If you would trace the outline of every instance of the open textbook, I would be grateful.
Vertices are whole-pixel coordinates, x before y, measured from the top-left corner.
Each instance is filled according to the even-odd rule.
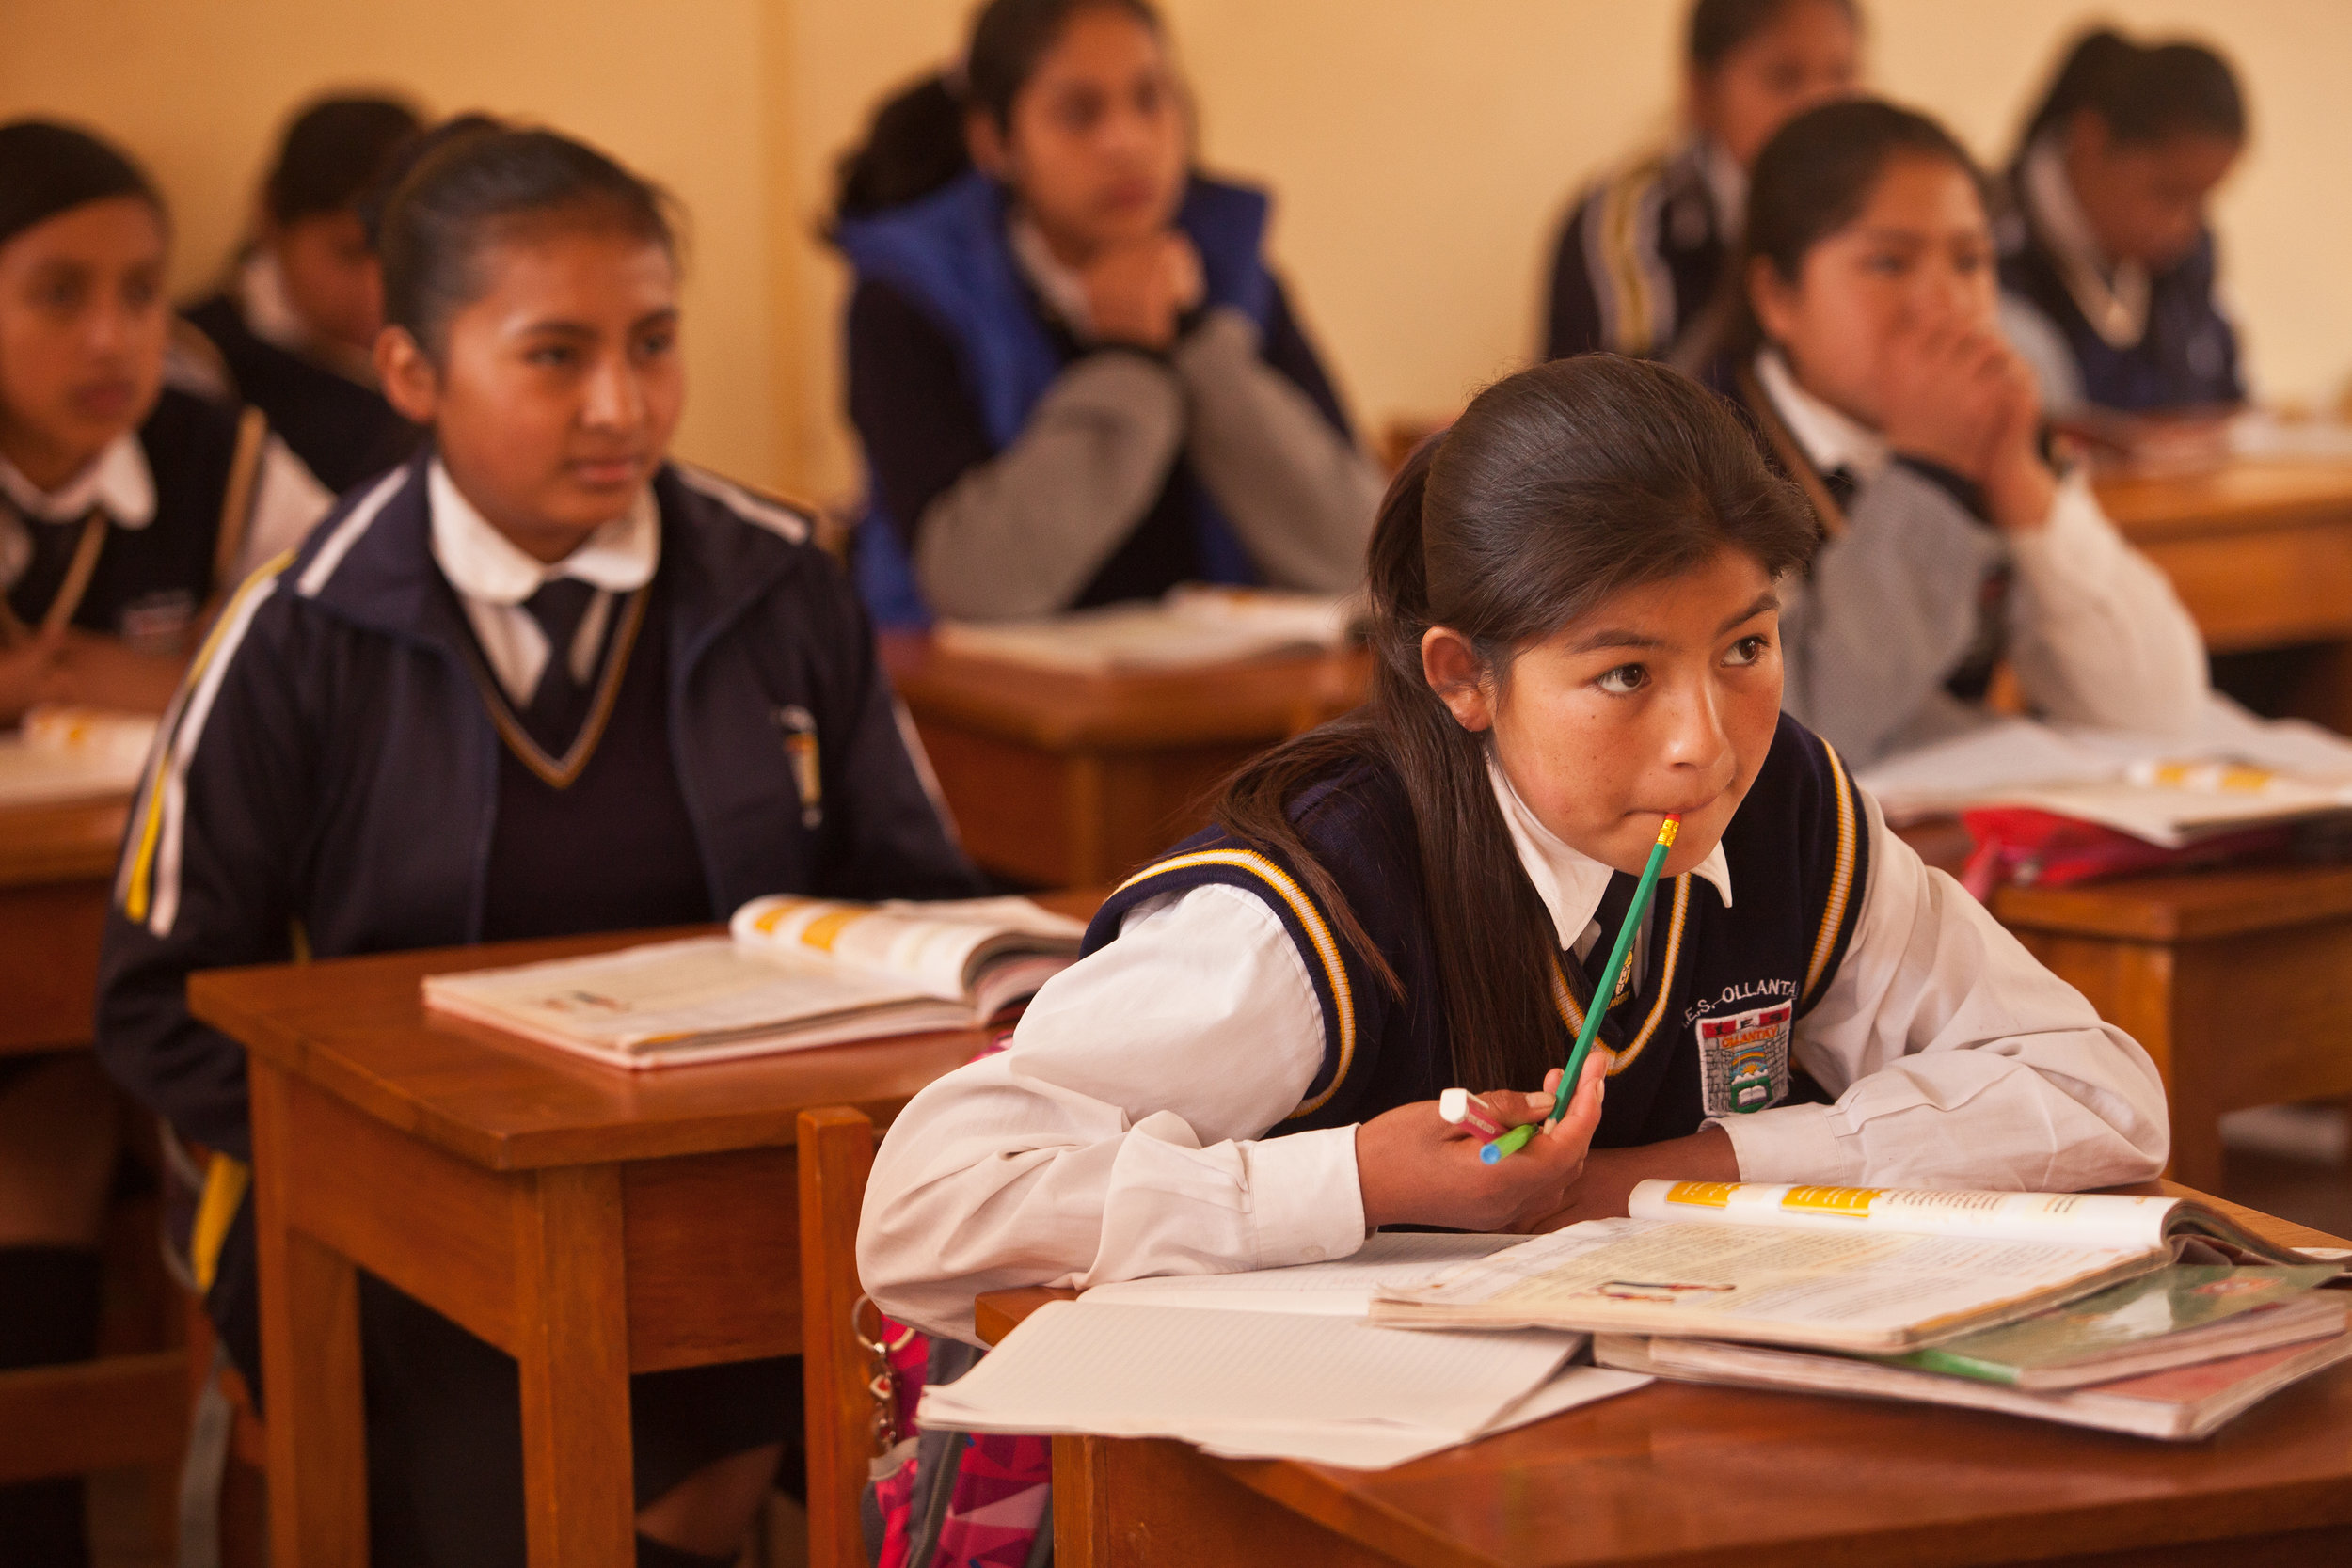
[[[2289,1264],[2342,1263],[2269,1245],[2214,1210],[2185,1199],[2091,1195],[1941,1192],[1648,1180],[1635,1186],[1629,1218],[1585,1222],[1462,1265],[1425,1285],[1376,1291],[1370,1318],[1376,1323],[1418,1327],[1555,1328],[1742,1340],[1862,1353],[1895,1354],[2025,1316],[2165,1266],[2182,1243],[2197,1240],[2232,1256]]]
[[[1895,824],[1977,807],[2028,807],[2106,826],[2164,847],[2181,848],[2225,832],[2352,813],[2352,742],[2305,721],[2259,720],[2224,697],[2212,697],[2192,735],[2162,737],[2050,725],[2022,719],[2002,720],[1945,741],[1890,757],[1856,774]]]
[[[863,904],[778,895],[753,901],[736,913],[728,935],[662,942],[590,957],[426,977],[422,991],[429,1007],[632,1069],[684,1064],[982,1023],[1030,994],[1075,958],[1084,926],[1021,898]]]
[[[0,734],[0,805],[49,804],[128,795],[135,788],[158,724],[153,717],[82,707],[41,705],[27,712],[16,732]]]
[[[984,623],[943,622],[934,629],[935,640],[943,649],[1017,663],[1080,672],[1163,670],[1212,665],[1283,653],[1315,652],[1345,646],[1359,605],[1352,599],[1268,590],[1181,584],[1155,602],[1118,605],[1034,619]]]
[[[1432,1336],[1358,1323],[1375,1285],[1417,1282],[1519,1241],[1520,1237],[1383,1233],[1345,1259],[1273,1270],[1158,1277],[1098,1286],[1074,1302],[1044,1306],[959,1382],[926,1388],[918,1418],[921,1425],[953,1430],[1175,1437],[1229,1457],[1295,1459],[1378,1469],[1637,1387],[1650,1380],[1639,1374],[1568,1365],[1583,1348],[1583,1336],[1543,1333]]]

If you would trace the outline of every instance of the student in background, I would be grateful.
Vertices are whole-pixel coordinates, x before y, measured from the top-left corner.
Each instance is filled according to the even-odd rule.
[[[2045,454],[2035,378],[1998,330],[1994,250],[1979,176],[1965,151],[1934,121],[1877,100],[1828,104],[1791,120],[1762,151],[1755,169],[1742,268],[1748,311],[1725,372],[1782,463],[1811,499],[1825,538],[1808,574],[1782,588],[1788,709],[1860,765],[1981,724],[1997,667],[2007,664],[2026,709],[2051,719],[2149,734],[2184,733],[2195,724],[2207,694],[2201,638],[2163,574],[2122,540],[2080,474],[2056,472]]]
[[[857,273],[847,324],[850,410],[867,456],[869,510],[855,540],[859,584],[885,623],[1025,616],[1157,594],[1187,578],[1341,593],[1359,583],[1380,478],[1355,444],[1333,388],[1261,249],[1269,204],[1263,193],[1193,173],[1186,101],[1158,14],[1143,0],[993,0],[978,13],[959,81],[927,81],[883,108],[867,145],[846,162],[834,237]]]
[[[1685,133],[1677,146],[1638,158],[1581,195],[1560,233],[1553,265],[1544,356],[1548,358],[1597,350],[1695,364],[1692,346],[1708,337],[1703,319],[1719,296],[1741,233],[1749,166],[1778,126],[1808,107],[1856,90],[1863,22],[1855,0],[1694,0],[1688,21],[1683,69]]]
[[[358,207],[398,146],[419,129],[418,116],[405,103],[381,97],[333,97],[310,104],[290,125],[259,198],[255,233],[226,288],[188,309],[187,318],[215,347],[237,394],[265,411],[289,446],[328,487],[341,492],[405,457],[415,435],[376,388],[372,356],[382,319],[380,277]]]
[[[925,1087],[895,1121],[873,1164],[859,1239],[860,1278],[890,1316],[969,1339],[974,1296],[991,1289],[1292,1264],[1347,1256],[1382,1225],[1535,1229],[1624,1212],[1632,1184],[1647,1177],[1988,1188],[2088,1187],[2153,1176],[2169,1148],[2163,1092],[2150,1059],[1888,830],[1832,749],[1782,713],[1778,596],[1814,546],[1814,520],[1721,400],[1663,367],[1594,355],[1539,366],[1486,389],[1442,438],[1414,454],[1389,493],[1371,550],[1374,689],[1366,707],[1269,752],[1236,778],[1212,827],[1126,882],[1095,917],[1082,959],[1038,994],[1009,1048]],[[1682,814],[1667,873],[1565,1117],[1507,1161],[1483,1165],[1474,1138],[1440,1119],[1435,1098],[1450,1084],[1482,1089],[1516,1123],[1543,1115],[1665,812]],[[1762,1104],[1735,1109],[1726,1033],[1762,1050],[1740,1070],[1770,1081]]]
[[[170,230],[161,199],[143,172],[114,148],[73,127],[26,119],[0,127],[0,724],[11,723],[35,702],[64,701],[159,713],[170,695],[210,607],[254,565],[295,542],[330,499],[255,411],[218,405],[164,382],[170,316],[163,293]]]
[[[389,398],[431,438],[408,464],[346,497],[301,549],[255,576],[230,604],[139,794],[105,946],[97,1043],[116,1077],[211,1157],[210,1178],[237,1189],[250,1149],[243,1051],[187,1013],[183,984],[190,970],[292,957],[294,926],[316,957],[721,919],[752,895],[795,890],[857,898],[966,895],[977,882],[923,790],[858,598],[795,512],[665,456],[682,404],[676,247],[660,194],[596,150],[549,131],[480,129],[442,139],[392,192],[381,230],[387,321],[376,361]],[[524,1560],[521,1446],[515,1363],[400,1293],[368,1279],[362,1296],[376,1561],[516,1565]],[[651,1374],[633,1381],[641,1562],[665,1567],[731,1560],[798,1417],[796,1364],[786,1359]],[[218,1252],[207,1305],[246,1376],[259,1372],[251,1222],[242,1212]]]
[[[163,297],[169,226],[149,179],[119,151],[78,129],[27,119],[0,127],[0,725],[12,724],[31,704],[56,700],[161,711],[184,663],[207,607],[262,553],[283,548],[326,509],[327,498],[261,423],[162,385],[170,314]],[[80,1052],[0,1059],[0,1370],[86,1359],[96,1353],[101,1270],[98,1242],[117,1150],[113,1099],[93,1059]],[[36,1568],[84,1561],[82,1482],[71,1479],[0,1489],[0,1557]]]
[[[2007,177],[2008,210],[2000,223],[2001,276],[2012,336],[2030,355],[2049,403],[2060,412],[2086,404],[2126,411],[2233,404],[2246,398],[2233,327],[2216,301],[2217,252],[2206,212],[2210,196],[2244,151],[2248,124],[2240,89],[2227,62],[2207,49],[2185,41],[2143,46],[2102,28],[2076,42],[2024,132]]]

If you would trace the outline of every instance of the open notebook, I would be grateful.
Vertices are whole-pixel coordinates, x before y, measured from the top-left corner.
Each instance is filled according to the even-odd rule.
[[[1345,646],[1359,604],[1349,599],[1295,593],[1184,583],[1154,602],[1117,605],[1041,618],[1001,622],[943,622],[933,631],[938,646],[952,652],[1037,667],[1086,673],[1184,669],[1283,654],[1320,652]]]
[[[15,732],[0,732],[0,806],[48,804],[124,796],[135,789],[158,724],[151,717],[87,708],[44,705],[30,710]]]

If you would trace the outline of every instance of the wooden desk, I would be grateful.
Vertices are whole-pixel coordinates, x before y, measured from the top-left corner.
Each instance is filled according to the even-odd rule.
[[[650,932],[421,952],[201,974],[190,979],[191,1008],[249,1049],[274,1560],[310,1568],[366,1561],[365,1464],[355,1268],[365,1268],[516,1357],[519,1362],[531,1563],[540,1568],[628,1568],[634,1562],[628,1374],[798,1352],[800,1345],[795,1121],[803,1108],[851,1104],[885,1123],[916,1090],[971,1056],[980,1037],[966,1031],[632,1074],[424,1014],[418,986],[423,975],[614,948]],[[1047,902],[1083,917],[1100,895],[1065,895]]]
[[[1671,1564],[1678,1568],[1814,1568],[1820,1563],[1969,1564],[2030,1560],[2108,1565],[2343,1562],[2352,1556],[2352,1367],[2343,1365],[2270,1401],[2210,1440],[2179,1446],[1972,1412],[1665,1383],[1383,1472],[1360,1472],[1296,1463],[1211,1460],[1185,1444],[1159,1440],[1057,1438],[1055,1449],[1055,1548],[1061,1568],[1316,1563],[1318,1568]],[[993,1338],[1057,1291],[1010,1291],[982,1298],[982,1334]],[[2281,1241],[2344,1244],[2280,1221],[2261,1227]]]
[[[1207,822],[1208,795],[1225,775],[1265,748],[1356,706],[1369,687],[1370,657],[1364,653],[1270,658],[1183,673],[1093,674],[1051,671],[946,653],[920,636],[884,637],[884,659],[917,728],[969,854],[986,869],[1039,886],[1093,886],[1113,882]]]
[[[113,872],[129,806],[127,798],[0,809],[0,1054],[82,1046],[90,1039],[101,940]]]

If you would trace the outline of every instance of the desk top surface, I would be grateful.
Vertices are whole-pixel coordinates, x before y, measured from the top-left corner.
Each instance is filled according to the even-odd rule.
[[[1289,1462],[1220,1462],[1243,1484],[1351,1538],[1413,1565],[1546,1565],[1735,1560],[1756,1568],[1827,1561],[1975,1561],[1994,1547],[2035,1556],[2181,1538],[2183,1508],[2208,1535],[2249,1534],[2339,1520],[2352,1472],[2352,1366],[2344,1366],[2269,1400],[2211,1439],[2190,1445],[2157,1442],[1981,1413],[1804,1394],[1756,1392],[1666,1383],[1386,1471],[1362,1472]],[[982,1298],[984,1334],[1066,1292],[1008,1291]],[[2281,1242],[2342,1245],[2321,1233],[2222,1203]],[[2324,1519],[2296,1513],[2335,1498]]]
[[[2061,888],[2005,888],[1994,894],[1992,909],[2004,925],[2017,928],[2167,942],[2223,937],[2352,918],[2352,864],[2287,864],[2127,878]]]
[[[436,1147],[489,1169],[515,1169],[645,1159],[792,1143],[800,1110],[829,1105],[852,1105],[884,1122],[921,1087],[973,1056],[984,1032],[971,1029],[839,1045],[739,1060],[634,1071],[610,1067],[424,1009],[420,982],[430,974],[535,961],[717,930],[710,927],[437,949],[202,973],[190,978],[190,1004],[197,1015],[238,1039],[256,1056]],[[1047,896],[1047,905],[1084,917],[1101,901],[1099,893]]]
[[[2352,522],[2352,463],[2289,459],[2237,460],[2202,471],[2173,474],[2108,474],[2094,481],[2096,492],[2106,513],[2135,544],[2187,535],[2218,534],[2328,522]]]
[[[127,796],[76,801],[0,807],[0,888],[77,881],[111,879],[130,805]]]
[[[1197,669],[1158,672],[1088,673],[1045,669],[944,651],[923,635],[893,633],[881,638],[884,661],[901,696],[919,719],[950,721],[1051,751],[1136,749],[1277,740],[1357,705],[1369,687],[1371,657],[1363,651],[1274,657]]]

